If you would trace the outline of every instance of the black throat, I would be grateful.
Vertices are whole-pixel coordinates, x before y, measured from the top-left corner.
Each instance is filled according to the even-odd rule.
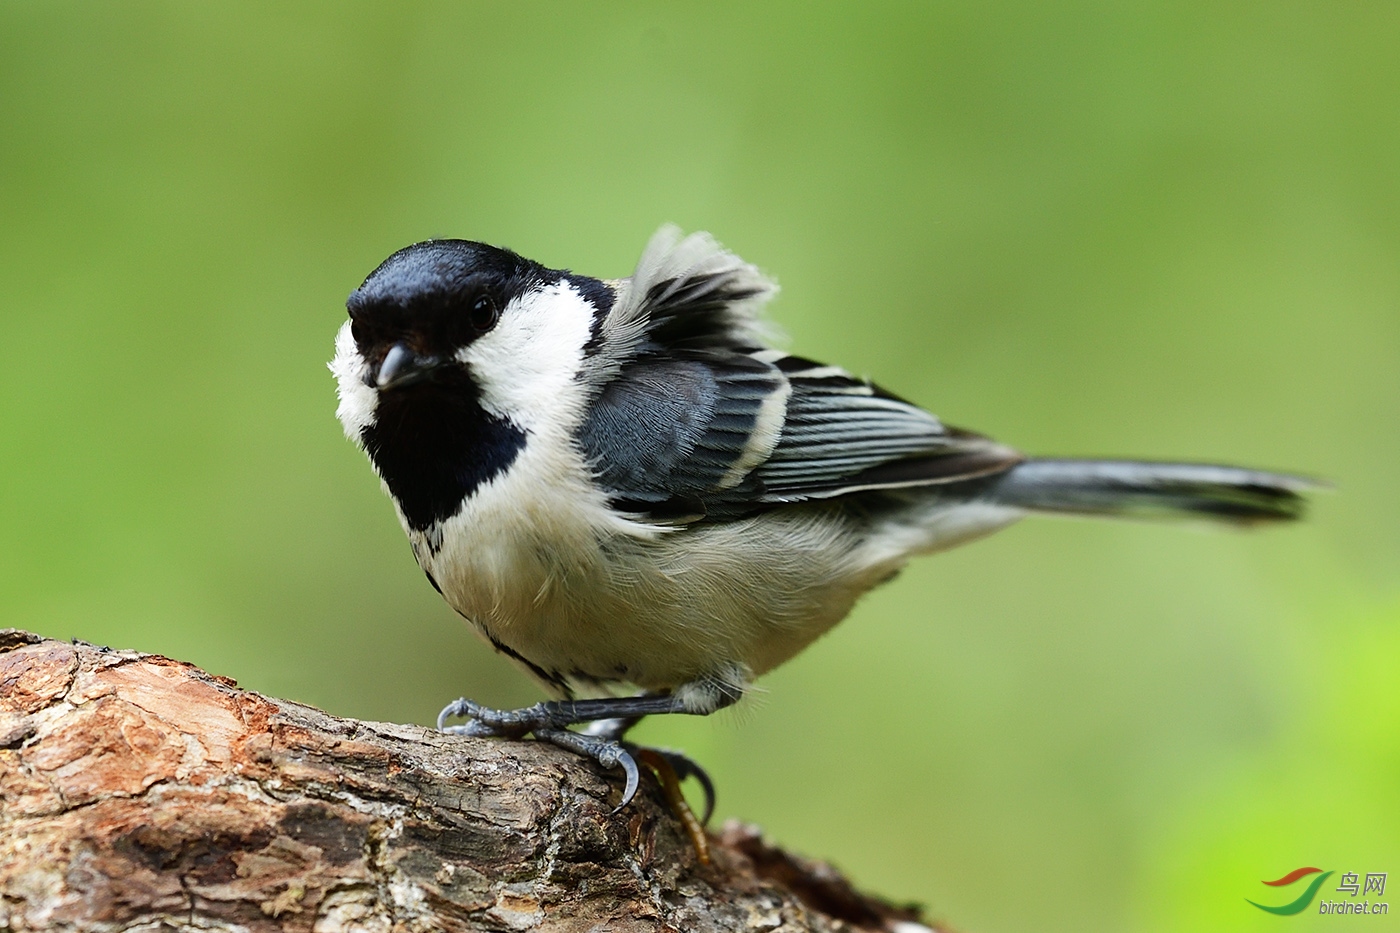
[[[525,443],[525,432],[510,421],[491,415],[480,406],[478,388],[465,372],[447,372],[438,379],[381,393],[373,423],[360,434],[366,450],[413,530],[422,531],[456,513],[467,496],[509,467]]]

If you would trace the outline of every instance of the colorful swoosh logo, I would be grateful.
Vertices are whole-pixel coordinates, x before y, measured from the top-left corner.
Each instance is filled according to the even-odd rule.
[[[1265,905],[1246,899],[1248,903],[1260,909],[1273,914],[1286,916],[1300,913],[1309,906],[1323,883],[1334,872],[1328,871],[1323,874],[1321,869],[1313,867],[1300,867],[1273,881],[1263,881],[1265,885],[1277,887],[1290,885],[1308,875],[1317,874],[1297,899],[1287,904],[1277,906]]]
[[[1293,882],[1306,875],[1321,872],[1321,868],[1309,867],[1300,867],[1290,872],[1281,878],[1273,881],[1264,881],[1263,884],[1270,886],[1284,886],[1292,884]]]

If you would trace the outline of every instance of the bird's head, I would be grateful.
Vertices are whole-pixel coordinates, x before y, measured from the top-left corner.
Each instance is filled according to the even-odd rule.
[[[546,268],[509,250],[466,240],[432,240],[398,250],[375,269],[347,300],[348,320],[338,337],[336,358],[331,365],[340,382],[343,420],[352,436],[360,434],[375,410],[392,397],[398,404],[413,405],[446,395],[471,398],[489,413],[528,430],[557,408],[575,377],[598,322],[612,304],[612,289],[598,280]]]
[[[362,363],[361,379],[371,388],[388,392],[461,371],[465,365],[464,352],[496,327],[506,307],[518,312],[521,298],[539,287],[545,269],[509,251],[466,240],[439,240],[416,244],[398,251],[383,262],[347,300],[349,334]]]

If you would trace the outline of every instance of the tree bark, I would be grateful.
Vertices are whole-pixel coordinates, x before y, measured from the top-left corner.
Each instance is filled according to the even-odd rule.
[[[339,719],[306,706],[245,691],[230,680],[164,657],[54,641],[16,630],[0,630],[0,931],[107,931],[182,929],[263,931],[786,931],[925,931],[914,908],[899,908],[858,893],[830,866],[792,856],[765,843],[756,829],[733,822],[711,838],[712,863],[704,865],[655,781],[646,779],[635,803],[614,815],[619,782],[576,756],[543,743],[462,738],[419,727]]]

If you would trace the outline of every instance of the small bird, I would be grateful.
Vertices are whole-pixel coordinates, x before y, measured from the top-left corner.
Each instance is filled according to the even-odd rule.
[[[1299,518],[1310,480],[1220,465],[1033,458],[978,434],[944,425],[936,416],[847,371],[774,349],[760,312],[777,289],[772,281],[705,235],[664,227],[650,240],[631,279],[603,280],[545,267],[506,249],[452,238],[417,243],[392,254],[351,294],[330,367],[338,383],[338,418],[378,474],[430,584],[494,646],[529,671],[557,698],[520,710],[494,710],[462,698],[444,709],[437,725],[457,715],[470,721],[447,729],[468,735],[536,736],[626,772],[622,806],[635,794],[639,772],[623,735],[642,716],[665,713],[708,714],[737,702],[756,678],[791,658],[846,616],[859,596],[895,575],[914,555],[946,549],[1005,527],[1029,513],[1203,518],[1238,524]]]

